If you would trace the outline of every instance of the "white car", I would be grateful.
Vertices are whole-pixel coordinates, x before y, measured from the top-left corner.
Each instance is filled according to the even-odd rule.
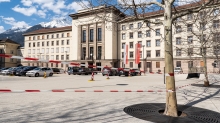
[[[181,67],[175,67],[174,72],[175,73],[182,73],[183,71]]]
[[[46,76],[53,76],[53,70],[51,68],[43,67],[38,67],[40,68],[36,68],[32,70],[27,72],[26,75],[27,76],[31,77],[32,76],[39,77],[40,76],[44,76],[45,71],[46,72]]]
[[[3,75],[7,75],[10,74],[10,70],[12,70],[16,68],[17,67],[11,67],[11,68],[4,70],[1,71],[2,76]]]

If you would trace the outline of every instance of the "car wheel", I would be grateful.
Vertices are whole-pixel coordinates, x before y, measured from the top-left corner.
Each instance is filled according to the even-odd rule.
[[[53,76],[53,73],[50,73],[49,76]]]
[[[39,77],[39,73],[37,73],[36,72],[35,77]]]
[[[103,76],[105,75],[103,74],[102,74]]]

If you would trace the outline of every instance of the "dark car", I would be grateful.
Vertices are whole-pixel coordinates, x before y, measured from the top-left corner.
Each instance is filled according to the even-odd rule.
[[[80,67],[68,67],[68,72],[67,70],[68,74],[68,75],[73,74],[74,75],[78,74]]]
[[[34,66],[29,66],[31,67],[26,67],[22,69],[16,73],[18,76],[26,76],[26,74],[27,72],[36,68],[38,67]]]
[[[14,75],[18,76],[20,71],[25,68],[29,66],[19,66],[14,72],[16,73]]]
[[[117,76],[118,75],[118,71],[117,68],[104,67],[102,70],[102,74],[103,76],[107,75],[112,76]]]
[[[93,68],[79,68],[77,75],[78,74],[79,75],[84,74],[85,75],[92,74],[93,70]]]
[[[57,74],[61,73],[60,72],[59,68],[52,68],[54,75],[56,73]]]

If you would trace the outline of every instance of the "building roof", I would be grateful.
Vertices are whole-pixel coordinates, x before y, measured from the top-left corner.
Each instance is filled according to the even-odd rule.
[[[12,39],[5,38],[7,39],[0,39],[0,43],[11,43],[20,45],[20,44],[16,42],[11,40]]]
[[[71,31],[72,30],[72,26],[65,26],[67,27],[53,28],[46,28],[45,30],[45,28],[37,30],[27,33],[23,34],[24,36],[31,35],[41,34],[50,33],[56,32]]]

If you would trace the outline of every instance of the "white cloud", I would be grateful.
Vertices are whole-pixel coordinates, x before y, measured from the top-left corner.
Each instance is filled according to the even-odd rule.
[[[46,16],[46,11],[40,10],[38,10],[37,13],[37,15],[41,17],[41,18],[45,18]]]
[[[0,16],[2,18],[3,22],[12,26],[12,29],[17,28],[21,28],[30,26],[25,22],[23,21],[17,21],[12,17],[6,17]]]
[[[30,16],[37,12],[36,8],[32,6],[28,8],[23,8],[18,5],[13,8],[11,9],[17,12],[21,13],[27,16]]]
[[[175,3],[179,6],[187,4],[189,4],[200,1],[201,0],[176,0]]]
[[[77,10],[85,9],[89,6],[89,2],[87,1],[82,1],[80,2],[73,2],[67,6],[67,9],[72,10],[79,11]]]
[[[32,1],[30,0],[21,0],[21,3],[25,6],[31,6],[32,5]]]
[[[3,26],[0,26],[0,33],[4,32],[5,30]]]
[[[0,0],[0,4],[2,2],[10,2],[10,0]]]

